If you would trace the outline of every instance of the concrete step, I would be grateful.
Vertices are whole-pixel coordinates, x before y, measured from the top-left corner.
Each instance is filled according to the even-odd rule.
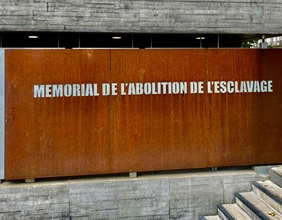
[[[235,194],[236,204],[228,204],[218,205],[218,215],[208,216],[204,216],[199,219],[202,220],[260,220],[282,220],[282,166],[272,168],[270,172],[269,172],[271,180],[259,181],[253,182],[252,186],[253,190],[252,192],[248,192],[238,193]]]
[[[225,204],[223,205],[219,205],[218,208],[218,213],[220,217],[224,220],[253,220],[247,214],[247,213],[242,210],[237,204]]]
[[[200,220],[222,220],[218,215],[215,215],[211,216],[204,216],[200,217]]]
[[[276,210],[267,204],[261,199],[253,192],[246,192],[242,193],[236,193],[235,196],[236,202],[252,219],[257,220],[282,220],[282,215]]]
[[[282,166],[278,166],[280,167],[275,167],[270,170],[269,173],[270,180],[276,184],[277,185],[281,187],[282,187]]]
[[[266,202],[269,205],[279,212],[282,213],[282,188],[277,185],[271,181],[269,180],[265,181],[258,181],[253,183],[253,192]]]

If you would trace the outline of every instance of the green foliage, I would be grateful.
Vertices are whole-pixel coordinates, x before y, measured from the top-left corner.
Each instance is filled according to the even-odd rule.
[[[244,48],[253,48],[255,44],[258,44],[258,40],[252,40],[244,42],[242,44],[243,49]]]

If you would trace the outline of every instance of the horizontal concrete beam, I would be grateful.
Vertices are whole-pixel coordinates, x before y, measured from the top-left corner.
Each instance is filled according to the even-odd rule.
[[[1,11],[0,16],[0,31],[27,31],[92,32],[115,32],[138,33],[222,33],[267,34],[281,34],[282,26],[282,2],[278,0],[262,1],[264,0],[210,0],[206,1],[194,0],[162,1],[158,0],[146,1],[110,0],[105,1],[91,0],[70,0],[66,2],[55,0],[30,0],[20,1],[14,0],[8,1],[4,0],[0,0]]]
[[[265,180],[266,176],[260,176],[252,170],[226,170],[214,172],[207,171],[203,172],[174,173],[150,175],[146,176],[141,174],[138,178],[120,177],[114,177],[70,180],[66,181],[39,181],[35,183],[16,183],[6,182],[0,185],[0,219],[47,219],[127,219],[199,219],[200,215],[214,214],[217,213],[217,205],[223,203],[234,203],[234,192],[251,191],[251,182],[258,180]]]

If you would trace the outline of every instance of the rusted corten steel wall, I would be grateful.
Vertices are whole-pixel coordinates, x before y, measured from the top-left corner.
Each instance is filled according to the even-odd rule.
[[[282,163],[282,138],[281,134],[282,122],[281,112],[282,108],[282,50],[202,49],[192,50],[5,50],[5,179],[19,179],[64,176],[164,170],[276,163]]]

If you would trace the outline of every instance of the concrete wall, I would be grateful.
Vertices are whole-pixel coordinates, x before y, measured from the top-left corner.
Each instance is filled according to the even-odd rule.
[[[27,184],[23,183],[6,183],[0,184],[0,219],[86,219],[128,219],[132,220],[153,219],[199,219],[199,215],[208,214],[215,214],[219,203],[229,203],[234,202],[234,192],[251,191],[251,181],[264,179],[265,178],[250,170],[235,170],[233,171],[200,172],[159,175],[143,176],[137,178],[119,177],[88,179],[57,181],[50,182],[50,181]]]
[[[197,0],[140,0],[136,1],[132,0],[69,0],[65,1],[61,0],[0,0],[0,31],[60,31],[99,32],[168,33],[241,33],[248,34],[252,33],[273,34],[277,33],[281,34],[282,24],[282,0],[209,0],[205,1]]]

